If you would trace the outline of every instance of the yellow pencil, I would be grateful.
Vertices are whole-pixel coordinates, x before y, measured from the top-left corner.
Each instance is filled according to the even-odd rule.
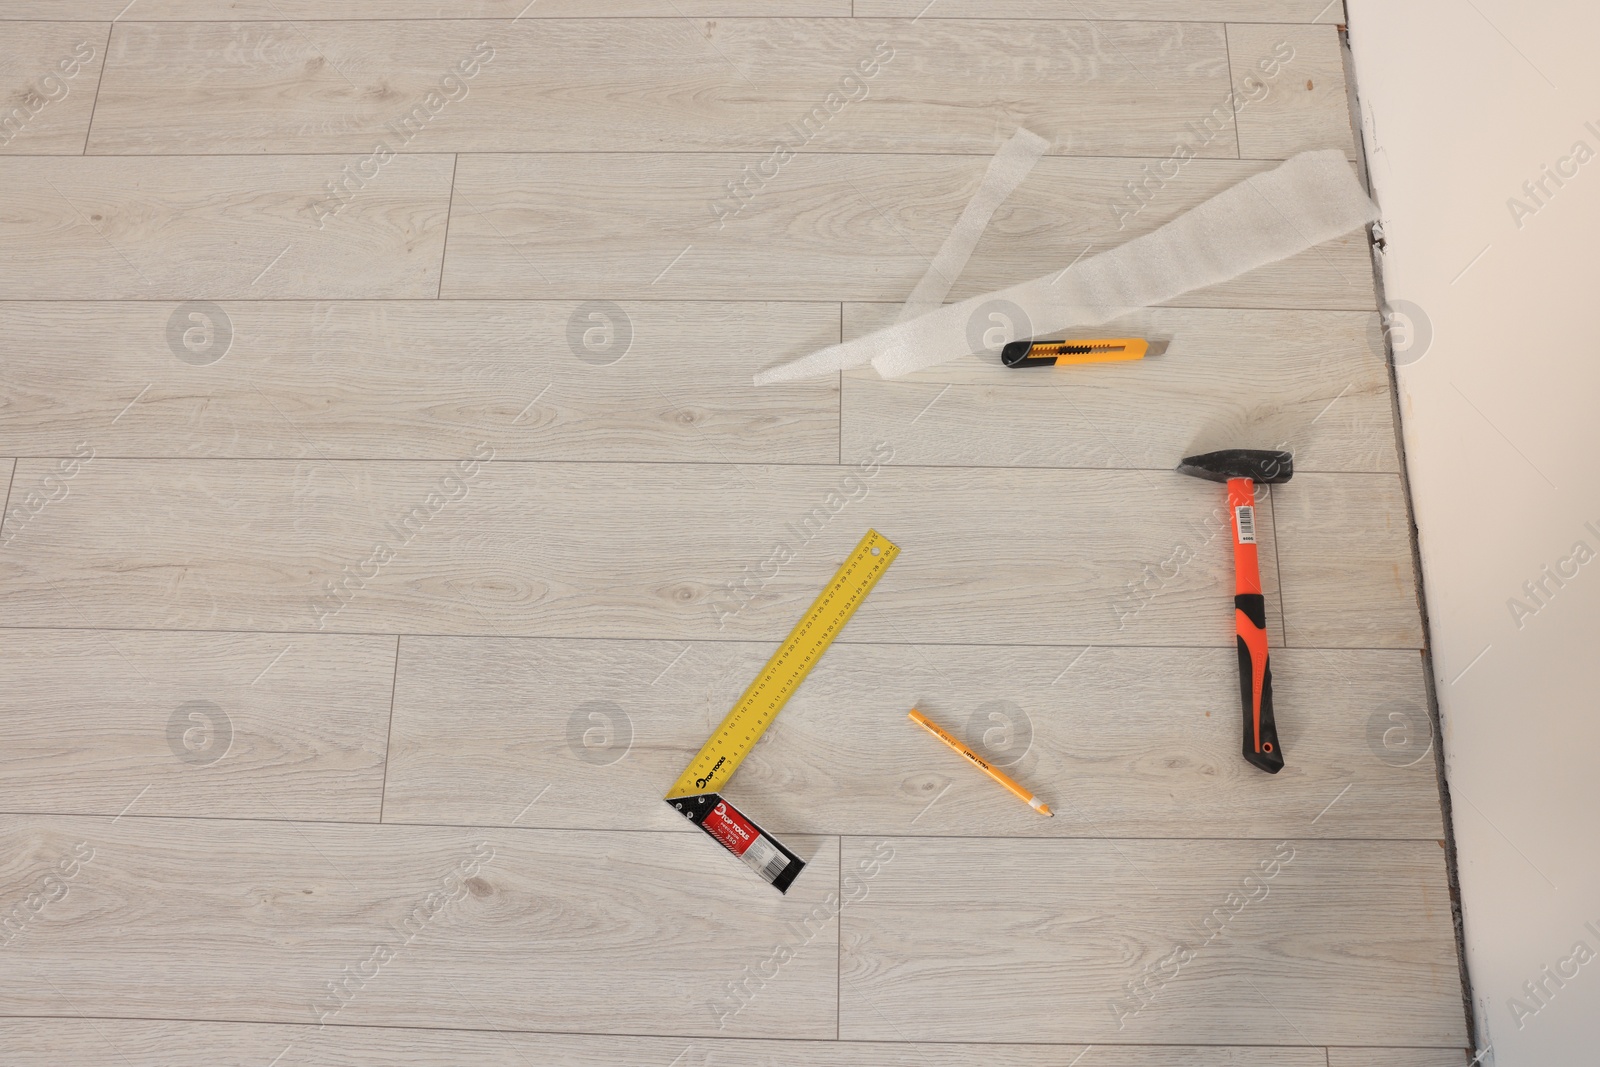
[[[909,712],[909,718],[927,730],[959,754],[985,772],[993,779],[1042,814],[1053,817],[1053,813],[1046,804],[1023,788],[1007,775],[992,766],[940,727],[914,709]]]

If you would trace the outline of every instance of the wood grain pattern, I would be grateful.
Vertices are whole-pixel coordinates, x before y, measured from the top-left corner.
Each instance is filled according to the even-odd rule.
[[[725,185],[759,163],[758,156],[616,154],[474,155],[460,159],[443,288],[446,297],[588,299],[595,293],[655,299],[717,299],[735,291],[747,299],[904,301],[982,180],[990,157],[798,154],[721,223],[713,207],[731,204]],[[1126,185],[1143,177],[1149,160],[1044,158],[1012,196],[998,209],[950,297],[964,299],[1063,269],[1087,251],[1103,251],[1151,231],[1250,176],[1271,168],[1270,162],[1191,160],[1140,209]],[[1376,309],[1367,237],[1360,231],[1173,302],[1179,306]]]
[[[1273,498],[1273,511],[1280,528],[1280,556],[1287,644],[1323,647],[1422,647],[1423,641],[1416,576],[1413,568],[1410,514],[1398,475],[1308,475],[1281,486]]]
[[[997,212],[950,298],[993,292],[1142,236],[1299,149],[1339,144],[1355,160],[1334,0],[513,0],[11,0],[0,24],[0,122],[58,43],[95,47],[68,89],[0,147],[0,585],[0,1041],[6,1064],[610,1065],[892,1067],[1463,1067],[1466,1036],[1410,538],[1367,234],[1359,232],[1107,328],[1170,342],[1143,363],[1028,374],[971,358],[890,383],[868,372],[756,390],[752,374],[885,322],[922,276],[1004,141],[1020,126],[1050,138],[1050,152]],[[811,864],[784,898],[670,812],[659,796],[869,525],[904,553],[741,770],[732,795]],[[1285,771],[1269,777],[1243,765],[1222,488],[1175,473],[1181,455],[1227,446],[1291,447],[1300,471],[1257,512]],[[912,705],[964,736],[1056,807],[1037,817],[906,721]],[[1245,78],[1279,48],[1295,52],[1262,95]]]
[[[891,435],[878,451],[842,467],[480,463],[458,464],[97,460],[83,466],[68,495],[32,523],[0,559],[0,609],[20,625],[391,633],[402,632],[655,639],[780,640],[868,526],[901,544],[904,552],[854,618],[845,639],[853,641],[1232,646],[1232,562],[1219,487],[1174,473],[916,469],[893,466]],[[1259,511],[1264,561],[1272,559],[1271,515]],[[16,478],[35,478],[48,461],[21,460]],[[1276,567],[1263,563],[1264,585],[1275,604]],[[1340,572],[1324,600],[1351,582]]]
[[[0,367],[6,417],[0,421],[0,452],[38,456],[69,455],[80,442],[93,440],[97,456],[171,456],[418,459],[466,458],[484,440],[507,459],[835,462],[838,456],[838,384],[834,379],[781,390],[756,389],[749,380],[757,367],[799,356],[840,339],[837,306],[793,303],[678,303],[274,302],[247,301],[197,313],[216,320],[209,348],[191,358],[222,357],[199,367],[181,356],[192,307],[174,302],[0,304],[0,347],[11,353]],[[62,360],[62,318],[72,321],[73,357]]]
[[[843,380],[843,448],[855,454],[886,426],[906,427],[896,438],[904,462],[917,464],[1049,467],[1171,468],[1181,457],[1224,447],[1288,448],[1294,452],[1297,470],[1398,472],[1387,362],[1379,318],[1375,313],[1155,308],[1093,330],[1093,336],[1136,336],[1169,341],[1167,352],[1138,362],[1045,370],[1008,370],[994,357],[972,356],[887,382],[869,367],[846,373]],[[845,336],[856,337],[891,324],[898,308],[888,304],[846,304]]]
[[[175,300],[313,297],[433,297],[437,294],[451,179],[449,156],[399,156],[320,230],[314,206],[327,196],[323,187],[351,160],[314,155],[269,158],[0,159],[0,239],[12,254],[0,259],[0,299],[168,299]]]
[[[1094,1047],[1030,1045],[968,1045],[640,1038],[463,1030],[441,1031],[331,1026],[322,1030],[301,1026],[59,1019],[0,1021],[0,1036],[15,1067],[57,1067],[64,1060],[87,1064],[114,1052],[121,1067],[212,1067],[217,1063],[265,1064],[290,1047],[295,1067],[366,1067],[374,1062],[404,1067],[457,1067],[466,1061],[481,1067],[633,1067],[644,1064],[672,1067],[967,1067],[976,1058],[989,1067],[1061,1067],[1081,1055],[1083,1067],[1326,1067],[1320,1049],[1220,1047]]]
[[[109,28],[103,24],[64,22],[6,22],[0,42],[0,154],[80,154],[84,151]]]
[[[1443,1049],[1378,1049],[1328,1048],[1328,1067],[1470,1067],[1470,1052],[1461,1048]]]
[[[395,655],[394,638],[328,636],[311,639],[252,634],[113,633],[87,631],[11,630],[0,643],[0,811],[255,817],[375,822],[379,815]]]
[[[739,772],[730,795],[774,833],[957,835],[977,837],[1347,837],[1436,838],[1443,832],[1433,762],[1418,744],[1411,767],[1382,747],[1382,730],[1428,719],[1422,663],[1416,653],[1280,650],[1274,657],[1275,696],[1289,767],[1272,778],[1241,762],[1236,659],[1231,649],[1027,648],[840,644],[820,662]],[[660,797],[771,654],[772,644],[561,641],[409,637],[402,640],[384,813],[388,821],[581,829],[686,829]],[[906,719],[915,705],[1050,802],[1058,817],[1042,818],[960,762]]]
[[[6,9],[12,18],[94,18],[144,22],[213,20],[273,22],[328,19],[331,9],[316,0],[139,0],[136,11],[124,11],[126,0],[11,0]],[[596,15],[596,4],[581,0],[475,0],[345,0],[336,8],[339,20],[444,19],[546,19]],[[606,0],[603,18],[677,18],[685,16],[736,17],[763,16],[849,16],[851,0]]]
[[[1376,1041],[1403,1044],[1463,1044],[1465,1031],[1442,847],[1435,843],[1244,842],[1005,841],[898,838],[865,896],[842,911],[841,1038],[893,1040],[901,1032],[936,1040],[1007,1040],[1021,1038],[1118,1043],[1213,1040],[1250,1031],[1305,1045]],[[845,840],[842,869],[852,873],[869,853],[853,839]],[[1145,991],[1142,1011],[1128,986]]]
[[[1342,0],[1208,0],[1203,5],[1190,0],[1051,0],[942,0],[925,17],[943,19],[966,18],[1037,18],[1062,17],[1098,19],[1206,20],[1222,22],[1317,23],[1339,23],[1345,19]],[[914,17],[922,14],[926,0],[855,0],[856,15]]]
[[[1054,142],[1056,152],[1083,155],[1165,155],[1174,132],[1229,97],[1226,39],[1219,25],[1139,22],[1107,25],[1052,20],[924,21],[849,19],[543,19],[514,22],[118,23],[90,140],[90,153],[317,151],[371,153],[380,139],[395,151],[748,151],[770,156],[777,141],[799,150],[992,153],[1022,124]],[[1237,157],[1231,122],[1199,154]]]
[[[1283,159],[1303,151],[1340,147],[1352,161],[1357,158],[1340,37],[1336,26],[1308,26],[1229,25],[1228,32],[1233,79],[1242,104],[1236,117],[1240,153],[1243,158]],[[1286,61],[1276,77],[1264,77],[1257,65],[1285,44],[1292,50],[1292,58]]]
[[[79,844],[92,851],[58,900],[49,901],[6,947],[0,999],[9,1015],[59,1012],[65,999],[80,1016],[150,1017],[180,1005],[190,1019],[359,1026],[388,1025],[557,1030],[588,1018],[622,1034],[831,1038],[835,1035],[838,842],[800,837],[786,843],[811,863],[785,896],[763,886],[748,869],[701,834],[578,834],[542,831],[340,827],[213,820],[153,820],[25,816],[0,828],[0,900],[14,901]],[[716,1010],[728,986],[785,944],[795,952],[721,1029]]]

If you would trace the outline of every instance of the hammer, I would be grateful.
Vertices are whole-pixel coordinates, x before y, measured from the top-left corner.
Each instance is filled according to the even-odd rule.
[[[1263,771],[1276,774],[1285,764],[1275,728],[1264,604],[1258,566],[1254,505],[1254,483],[1279,484],[1293,477],[1292,454],[1285,451],[1230,449],[1184,458],[1177,471],[1227,485],[1232,522],[1236,576],[1235,617],[1243,716],[1243,753],[1245,760]]]

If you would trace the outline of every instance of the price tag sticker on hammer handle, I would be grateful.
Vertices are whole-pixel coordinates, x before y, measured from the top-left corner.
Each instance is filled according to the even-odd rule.
[[[1239,544],[1257,544],[1254,521],[1254,507],[1250,505],[1240,505],[1235,508],[1236,527]]]

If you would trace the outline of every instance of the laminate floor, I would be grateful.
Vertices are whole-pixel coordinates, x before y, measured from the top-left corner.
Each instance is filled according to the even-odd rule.
[[[1115,325],[1170,344],[1145,362],[1019,375],[973,357],[890,382],[869,371],[755,389],[753,373],[890,322],[1010,133],[1024,124],[1052,149],[995,217],[951,297],[998,289],[1130,239],[1299,150],[1334,146],[1362,166],[1349,121],[1338,0],[676,0],[304,3],[300,0],[17,0],[0,34],[0,481],[0,1044],[7,1064],[832,1064],[1132,1067],[1434,1067],[1465,1063],[1467,1037],[1408,508],[1366,235],[1351,235]],[[809,862],[789,894],[777,895],[669,810],[659,797],[868,526],[904,552],[741,771],[730,792]],[[1242,764],[1221,488],[1173,472],[1183,454],[1224,446],[1293,448],[1298,474],[1263,498],[1259,529],[1286,770],[1270,778]],[[1057,809],[1042,820],[905,722],[912,705],[958,730]],[[1175,178],[1147,176],[1191,141]]]

